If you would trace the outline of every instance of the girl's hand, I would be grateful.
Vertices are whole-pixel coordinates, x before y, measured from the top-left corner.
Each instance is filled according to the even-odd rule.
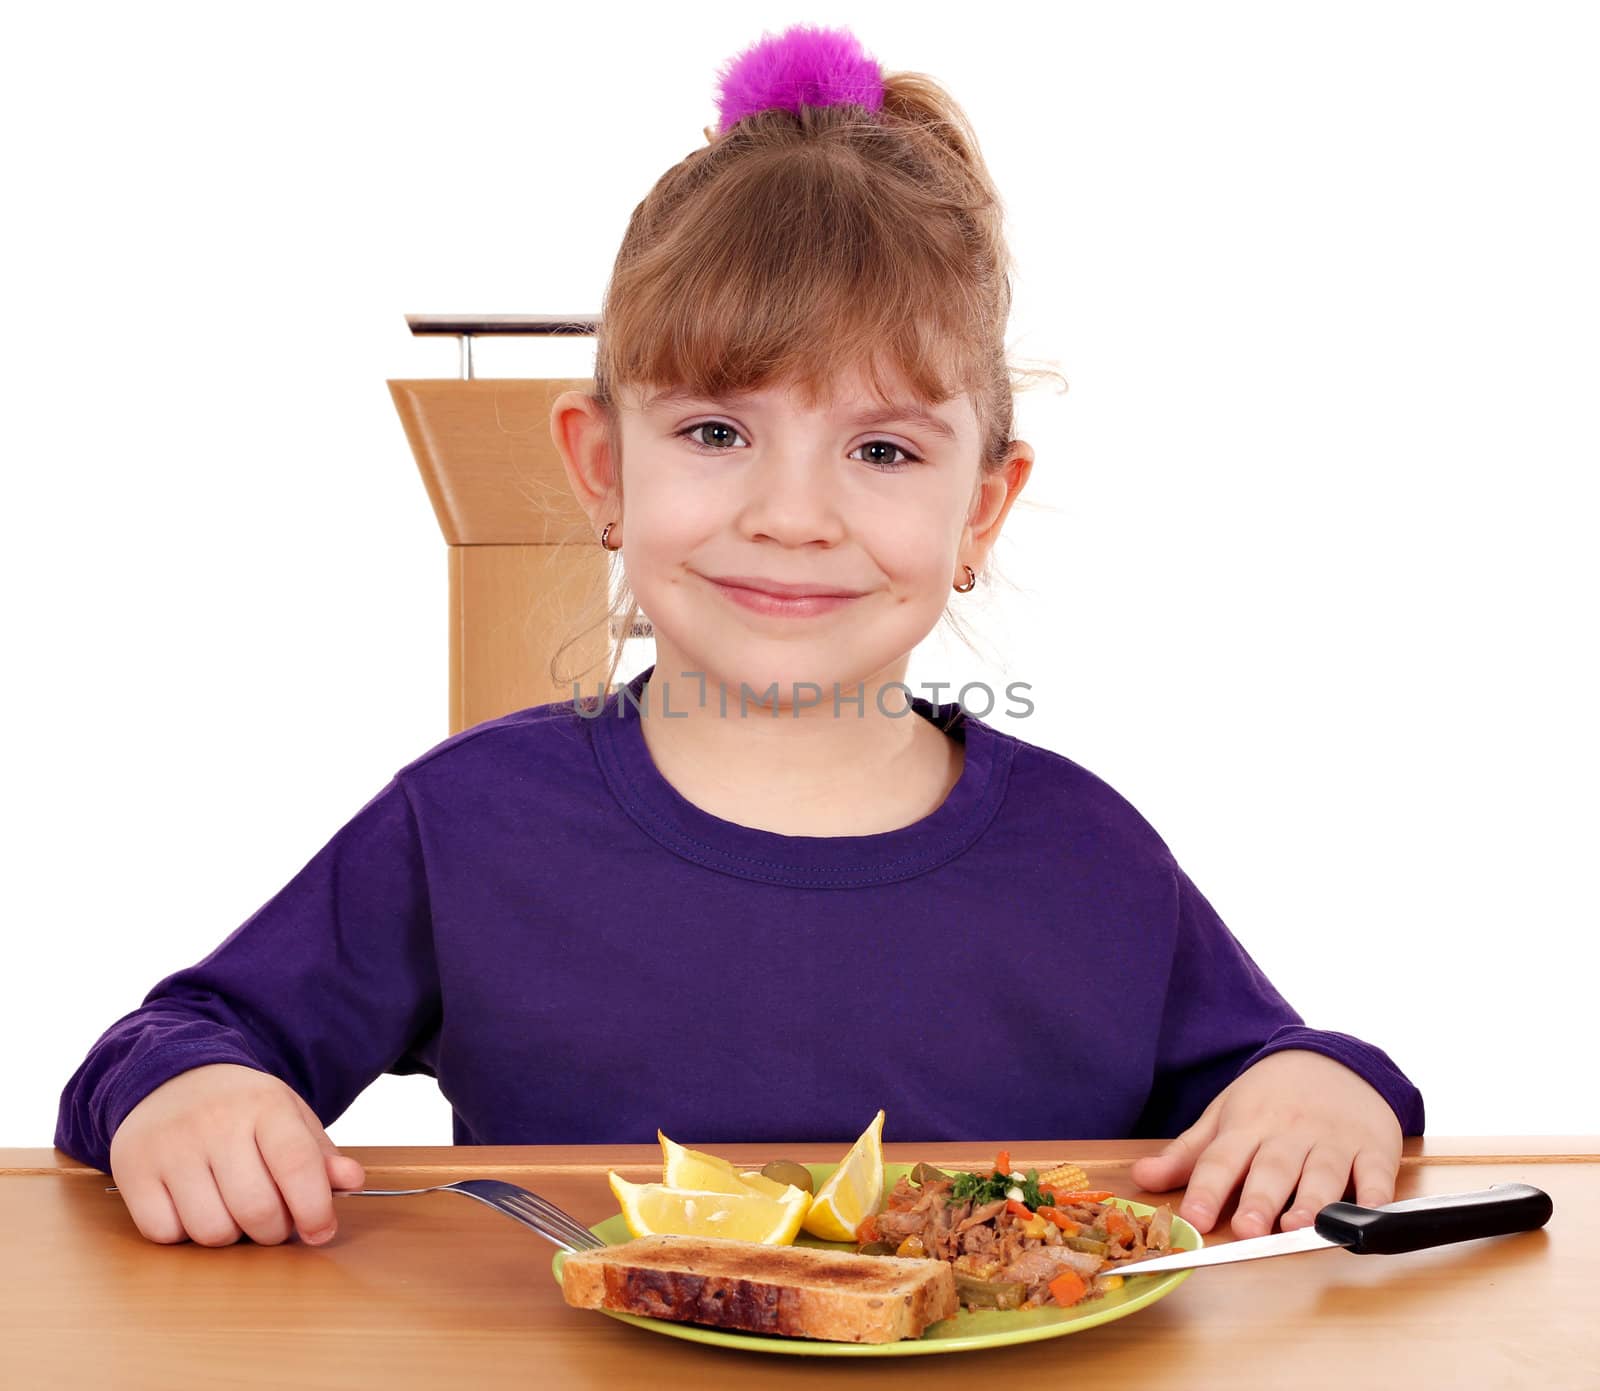
[[[1356,1203],[1375,1207],[1392,1201],[1402,1142],[1401,1128],[1389,1103],[1358,1074],[1326,1056],[1306,1050],[1288,1049],[1269,1055],[1245,1071],[1213,1100],[1199,1120],[1157,1155],[1135,1161],[1130,1176],[1146,1190],[1161,1192],[1189,1183],[1178,1214],[1202,1232],[1210,1231],[1227,1197],[1246,1178],[1231,1228],[1239,1239],[1266,1235],[1292,1195],[1295,1202],[1280,1223],[1284,1231],[1310,1226],[1322,1206],[1343,1199],[1353,1172]]]
[[[280,1244],[297,1229],[303,1241],[318,1245],[332,1238],[336,1227],[332,1188],[361,1188],[366,1174],[358,1161],[339,1154],[312,1110],[293,1089],[273,1075],[235,1064],[210,1064],[185,1071],[153,1090],[130,1111],[113,1134],[110,1150],[112,1176],[138,1229],[151,1241],[169,1245],[189,1239],[206,1246],[232,1245],[245,1233],[258,1244]]]

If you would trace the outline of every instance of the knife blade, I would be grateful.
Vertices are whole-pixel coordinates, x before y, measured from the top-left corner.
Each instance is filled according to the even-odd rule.
[[[1471,1192],[1414,1198],[1373,1208],[1338,1201],[1321,1209],[1311,1227],[1108,1267],[1100,1273],[1138,1276],[1337,1247],[1359,1254],[1394,1254],[1452,1243],[1538,1229],[1549,1220],[1554,1207],[1548,1194],[1530,1185],[1510,1182]]]

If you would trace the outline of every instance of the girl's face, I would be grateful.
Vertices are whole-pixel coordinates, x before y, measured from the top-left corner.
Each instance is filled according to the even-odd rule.
[[[823,407],[808,410],[783,387],[717,400],[634,391],[621,398],[622,502],[605,516],[621,518],[622,554],[630,586],[655,630],[658,664],[663,674],[695,670],[736,698],[742,681],[757,693],[776,681],[782,703],[792,699],[795,683],[815,682],[830,709],[834,681],[846,692],[903,678],[911,650],[936,625],[966,562],[978,569],[993,535],[974,545],[974,531],[997,522],[1022,482],[1001,477],[980,488],[978,424],[969,398],[963,394],[927,412],[880,408],[854,376]],[[795,589],[811,598],[785,602],[762,596],[760,586]]]

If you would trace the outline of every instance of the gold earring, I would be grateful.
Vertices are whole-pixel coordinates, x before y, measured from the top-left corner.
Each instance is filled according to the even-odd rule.
[[[620,543],[615,546],[608,544],[608,538],[609,534],[617,522],[608,522],[601,534],[600,539],[600,543],[605,550],[615,552],[623,548]]]
[[[975,573],[970,565],[962,565],[967,575],[967,582],[964,584],[955,584],[952,586],[955,591],[961,593],[966,593],[971,591],[975,586]]]

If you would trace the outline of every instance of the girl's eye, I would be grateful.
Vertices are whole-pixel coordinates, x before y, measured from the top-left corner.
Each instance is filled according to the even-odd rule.
[[[902,461],[893,461],[880,454],[879,458],[865,460],[883,471],[892,472],[908,467],[910,463],[918,461],[917,457],[899,445],[887,440],[871,440],[857,448],[864,450],[878,450],[898,453],[904,457]]]
[[[723,431],[725,435],[738,436],[738,431],[725,422],[713,420],[691,425],[677,432],[679,438],[691,438],[691,442],[704,449],[719,450],[726,448],[723,444],[709,445],[700,437],[701,432],[711,430]]]
[[[863,460],[881,471],[888,472],[899,471],[920,458],[891,440],[867,440],[858,450],[879,450],[877,457]],[[704,452],[725,452],[733,447],[728,443],[707,444],[704,432],[713,431],[722,432],[716,437],[725,440],[729,437],[742,438],[734,427],[723,421],[711,420],[690,425],[676,432],[677,437],[686,438]],[[904,457],[901,461],[887,456],[896,453]]]

